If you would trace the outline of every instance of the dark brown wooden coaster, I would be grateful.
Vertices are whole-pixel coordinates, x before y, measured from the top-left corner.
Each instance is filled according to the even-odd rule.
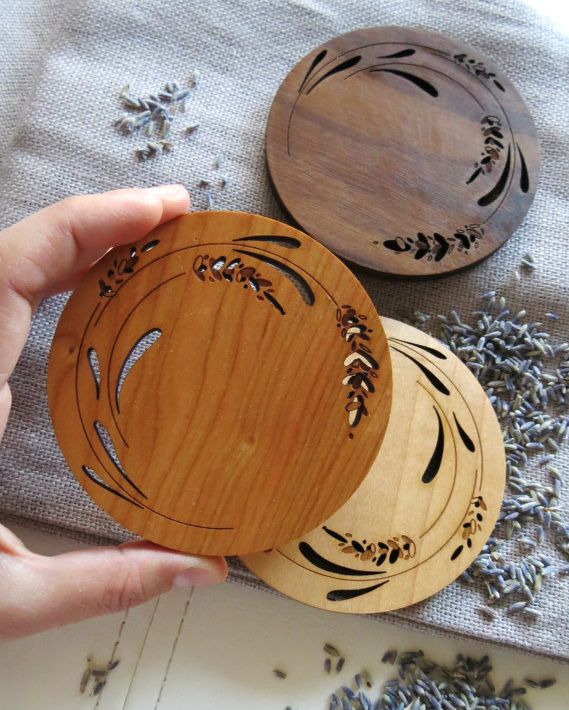
[[[343,263],[311,237],[271,219],[236,212],[190,214],[162,226],[142,241],[115,249],[96,265],[69,300],[58,325],[49,362],[49,402],[55,432],[69,466],[94,500],[131,531],[171,548],[202,554],[233,554],[257,551],[284,544],[324,521],[352,495],[372,465],[387,426],[391,400],[391,367],[386,339],[378,315],[363,288]]]
[[[383,318],[391,353],[393,372],[393,406],[385,439],[370,473],[351,499],[322,526],[279,549],[243,558],[246,565],[271,586],[294,599],[331,611],[364,613],[381,612],[404,607],[425,599],[456,579],[474,560],[494,528],[500,509],[505,483],[505,453],[501,431],[489,399],[467,367],[438,341],[408,325]]]
[[[347,260],[386,274],[403,277],[430,277],[459,271],[486,258],[504,243],[521,222],[532,201],[538,176],[539,150],[534,124],[523,100],[500,69],[474,49],[439,34],[416,29],[387,27],[364,29],[334,38],[305,57],[288,75],[277,92],[269,116],[266,145],[269,172],[276,191],[285,208],[303,229]]]

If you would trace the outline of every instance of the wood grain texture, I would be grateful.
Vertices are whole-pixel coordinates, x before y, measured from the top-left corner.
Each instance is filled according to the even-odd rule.
[[[266,218],[238,212],[194,213],[163,225],[139,243],[114,250],[98,263],[71,297],[60,320],[53,343],[48,372],[49,403],[56,435],[70,468],[95,501],[128,529],[164,546],[200,554],[237,554],[268,549],[292,540],[326,519],[348,499],[369,471],[387,427],[391,398],[391,366],[385,335],[373,305],[350,271],[324,247],[291,227]]]
[[[382,319],[391,350],[393,373],[393,407],[385,439],[370,473],[351,499],[321,527],[280,549],[242,558],[246,565],[272,587],[299,601],[332,611],[366,613],[389,611],[419,602],[455,580],[473,561],[492,532],[500,509],[505,483],[505,455],[501,431],[488,398],[469,369],[435,339],[410,326],[390,319]]]
[[[485,259],[504,243],[520,223],[532,202],[538,176],[539,150],[534,124],[521,97],[500,69],[473,49],[436,33],[408,28],[386,27],[355,31],[335,38],[308,54],[287,76],[275,96],[268,122],[266,145],[269,172],[277,194],[286,210],[303,229],[346,259],[388,275],[402,277],[429,277],[455,272]]]

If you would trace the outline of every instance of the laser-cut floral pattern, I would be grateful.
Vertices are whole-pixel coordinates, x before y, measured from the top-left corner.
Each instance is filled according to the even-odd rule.
[[[378,377],[377,373],[379,366],[366,342],[370,343],[370,335],[373,331],[363,322],[368,319],[365,315],[357,314],[354,308],[349,305],[344,305],[337,309],[337,326],[340,330],[341,336],[350,346],[350,352],[344,361],[346,376],[342,379],[342,384],[351,388],[347,395],[348,402],[345,407],[350,427],[355,428],[364,416],[368,416],[366,401],[369,396],[375,392],[374,380]],[[352,432],[348,435],[352,438]]]

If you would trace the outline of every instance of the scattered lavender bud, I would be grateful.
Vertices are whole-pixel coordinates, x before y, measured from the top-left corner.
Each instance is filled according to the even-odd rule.
[[[387,663],[392,665],[395,663],[397,656],[397,650],[393,649],[389,649],[391,650],[386,651],[383,656],[381,660],[383,664]]]
[[[336,647],[329,643],[325,643],[323,649],[325,653],[336,658],[340,657],[340,653]]]

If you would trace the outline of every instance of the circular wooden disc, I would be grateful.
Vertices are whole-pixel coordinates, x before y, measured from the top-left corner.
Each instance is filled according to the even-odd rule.
[[[177,549],[202,554],[247,553],[281,545],[320,524],[347,500],[369,471],[387,426],[391,400],[391,367],[386,339],[378,315],[364,290],[346,267],[324,247],[291,227],[263,217],[238,212],[194,213],[163,225],[144,240],[112,251],[92,270],[68,302],[57,328],[49,364],[49,404],[57,437],[70,468],[95,501],[126,527],[152,541]]]
[[[522,98],[498,67],[471,48],[436,33],[406,28],[384,27],[355,31],[333,39],[307,55],[288,75],[277,92],[270,113],[266,141],[269,172],[280,201],[302,228],[341,256],[353,262],[389,275],[427,277],[457,271],[483,260],[503,244],[521,222],[533,199],[539,167],[539,149],[534,125]]]
[[[385,439],[370,473],[352,498],[322,526],[299,539],[276,550],[243,558],[246,565],[272,587],[299,601],[332,611],[366,613],[381,612],[404,607],[425,599],[453,581],[470,565],[491,533],[499,513],[505,482],[505,455],[501,431],[488,398],[470,371],[435,339],[403,323],[382,318],[391,351],[393,374],[393,407]]]

